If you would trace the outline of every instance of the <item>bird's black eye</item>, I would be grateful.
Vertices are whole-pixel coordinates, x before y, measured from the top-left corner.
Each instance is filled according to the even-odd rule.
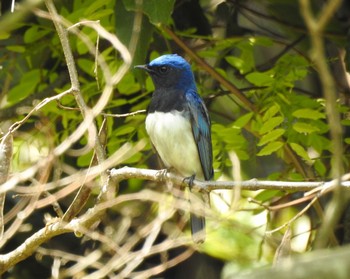
[[[167,66],[162,66],[160,67],[159,68],[159,72],[163,74],[167,73],[169,69]]]

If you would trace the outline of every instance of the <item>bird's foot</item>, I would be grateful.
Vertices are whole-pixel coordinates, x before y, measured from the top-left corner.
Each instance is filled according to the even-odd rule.
[[[183,181],[183,182],[188,184],[189,185],[189,189],[192,190],[193,183],[195,179],[196,174],[195,176],[195,174],[189,177],[184,178]]]
[[[156,173],[157,179],[158,177],[161,182],[167,181],[166,180],[166,176],[168,172],[168,171],[167,169],[164,169],[157,171],[157,175]]]
[[[173,183],[167,179],[167,175],[169,171],[168,169],[164,169],[157,171],[156,175],[160,182],[165,183],[166,187],[165,191],[170,192],[172,191],[173,187]]]

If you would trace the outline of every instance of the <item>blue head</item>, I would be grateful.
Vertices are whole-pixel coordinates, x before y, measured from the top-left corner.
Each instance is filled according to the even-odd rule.
[[[141,66],[135,66],[139,68],[146,70],[150,75],[155,85],[156,89],[162,89],[171,88],[184,89],[195,88],[195,84],[194,77],[189,64],[185,59],[178,55],[174,54],[167,54],[169,55],[164,55],[152,60],[149,64]]]

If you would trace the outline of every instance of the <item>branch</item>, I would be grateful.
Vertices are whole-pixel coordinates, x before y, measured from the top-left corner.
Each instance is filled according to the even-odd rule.
[[[14,250],[6,254],[0,256],[0,275],[8,270],[19,262],[27,258],[33,254],[40,245],[46,242],[50,239],[54,237],[65,233],[72,232],[78,233],[79,232],[84,232],[84,228],[88,228],[94,223],[99,220],[100,215],[103,214],[105,208],[97,205],[92,208],[84,215],[81,218],[72,220],[70,223],[61,222],[61,220],[57,218],[52,221],[43,228],[25,240],[25,242],[23,243]]]
[[[0,274],[2,274],[19,262],[25,259],[31,255],[36,249],[38,247],[49,239],[55,236],[72,231],[71,229],[67,229],[64,225],[57,221],[43,228],[34,234],[30,237],[23,243],[13,251],[4,255],[0,255]]]
[[[4,183],[7,179],[9,174],[11,164],[13,149],[13,138],[11,134],[6,136],[1,140],[0,145],[0,184]],[[6,194],[1,192],[0,197],[0,241],[3,237],[4,233],[4,207]]]
[[[10,134],[6,136],[0,141],[0,184],[4,183],[6,181],[9,174],[11,164],[13,148],[13,138],[11,134]]]
[[[88,229],[94,224],[100,220],[106,209],[107,209],[122,203],[139,200],[147,201],[155,203],[162,203],[164,200],[164,194],[148,190],[145,190],[140,192],[136,193],[122,195],[114,199],[103,202],[97,204],[80,217],[72,220],[68,223],[63,222],[57,218],[53,219],[46,227],[41,229],[30,237],[22,244],[14,250],[6,254],[0,256],[0,275],[7,271],[16,264],[30,256],[36,251],[39,246],[54,237],[66,233],[73,232],[77,235],[85,234],[94,240],[93,233]],[[138,263],[138,257],[147,257],[147,255],[156,254],[167,251],[173,248],[189,244],[191,243],[190,237],[177,237],[166,240],[162,244],[152,245],[154,238],[159,231],[160,224],[170,217],[174,209],[170,209],[164,215],[161,211],[155,219],[135,233],[135,237],[129,236],[127,242],[122,246],[115,245],[116,253],[110,260],[112,264],[108,264],[96,271],[98,274],[118,269],[124,269],[126,264],[133,262]],[[143,248],[139,251],[132,251],[142,238],[149,239],[145,243]],[[179,202],[178,206],[185,209],[184,204],[180,203]],[[110,249],[113,243],[108,243]],[[131,269],[126,272],[133,271]]]
[[[241,181],[204,181],[194,180],[192,186],[191,186],[194,191],[205,191],[209,192],[215,190],[232,190],[238,186],[243,190],[252,190],[252,191],[265,189],[270,190],[293,191],[313,191],[310,193],[315,193],[315,191],[319,191],[323,193],[327,190],[333,188],[336,184],[336,180],[316,182],[302,182],[280,181],[271,181],[252,179],[251,180]],[[123,168],[110,170],[110,177],[119,182],[127,179],[134,178],[159,182],[171,182],[180,186],[189,186],[187,181],[182,177],[173,173],[162,170],[155,170],[124,167]],[[349,174],[343,177],[342,187],[350,188],[350,181],[344,181],[349,178]]]

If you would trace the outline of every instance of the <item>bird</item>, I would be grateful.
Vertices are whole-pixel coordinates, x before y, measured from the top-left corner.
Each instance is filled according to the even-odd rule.
[[[182,57],[176,54],[165,54],[153,60],[148,64],[135,66],[135,67],[146,71],[150,76],[153,82],[155,88],[149,105],[145,122],[146,130],[155,149],[166,168],[173,170],[180,175],[190,180],[190,202],[193,207],[193,203],[200,198],[202,205],[209,206],[209,193],[204,191],[200,192],[192,193],[191,188],[191,184],[195,178],[203,181],[207,181],[213,179],[213,162],[211,132],[211,123],[208,111],[203,100],[198,94],[195,79],[189,63]],[[201,214],[196,213],[191,210],[190,218],[192,238],[195,243],[204,243],[206,236],[206,231],[205,217]]]

